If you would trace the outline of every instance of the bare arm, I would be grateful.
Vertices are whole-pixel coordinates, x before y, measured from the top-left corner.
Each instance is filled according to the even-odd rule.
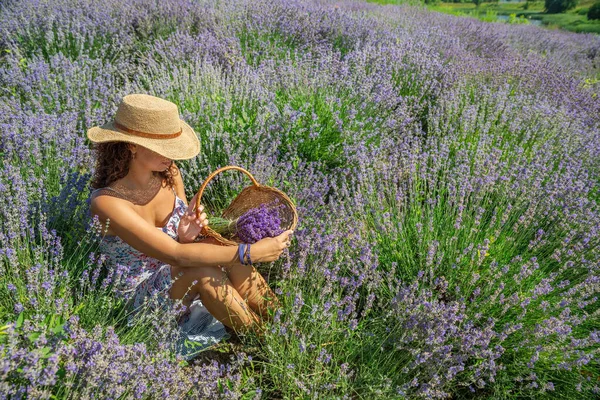
[[[185,203],[187,208],[186,212],[182,215],[177,229],[178,239],[179,243],[192,243],[202,231],[202,227],[208,225],[207,214],[203,212],[204,206],[200,205],[199,212],[195,210],[195,205],[198,194],[195,195],[190,202],[189,207],[186,199],[183,180],[181,172],[174,161],[171,168],[173,172],[174,182],[174,187],[178,197]],[[217,242],[215,244],[219,245],[221,243]]]
[[[137,250],[149,256],[169,264],[184,267],[211,266],[228,266],[241,265],[238,259],[237,246],[224,246],[207,243],[190,243],[182,244],[175,241],[169,236],[146,221],[131,207],[123,200],[108,196],[98,196],[92,200],[92,214],[96,214],[103,223],[108,219],[112,231],[124,241]]]

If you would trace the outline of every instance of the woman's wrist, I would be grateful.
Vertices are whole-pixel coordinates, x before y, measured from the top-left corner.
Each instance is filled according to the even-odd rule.
[[[239,262],[243,265],[253,265],[253,261],[251,257],[251,244],[247,243],[242,243],[238,244],[238,258]]]
[[[245,260],[245,254],[247,245],[244,243],[240,243],[238,246],[238,257],[239,261],[242,265],[246,265]]]
[[[247,244],[247,248],[245,253],[244,254],[245,264],[247,265],[251,265],[253,264],[251,259],[250,254],[251,244]]]

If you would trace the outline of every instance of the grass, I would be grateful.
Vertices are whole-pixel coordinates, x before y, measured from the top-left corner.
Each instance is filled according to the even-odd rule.
[[[542,21],[550,28],[563,29],[574,32],[584,32],[600,34],[600,21],[589,21],[585,15],[579,15],[569,13],[571,14],[550,14],[542,16]]]
[[[543,26],[549,29],[561,29],[575,32],[600,34],[600,20],[596,21],[587,19],[587,11],[595,2],[595,0],[580,0],[579,4],[573,9],[561,14],[548,14],[544,13],[544,1],[538,1],[527,4],[527,2],[495,3],[484,3],[477,7],[472,3],[447,3],[443,2],[435,5],[426,5],[430,10],[458,16],[471,16],[489,22],[497,21],[495,14],[499,15],[507,15],[516,14],[517,17],[522,17],[529,19],[541,20]],[[366,0],[373,3],[398,5],[407,3],[406,1],[396,0]]]

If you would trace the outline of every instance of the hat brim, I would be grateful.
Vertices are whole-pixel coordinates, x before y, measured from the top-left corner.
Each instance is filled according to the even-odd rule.
[[[193,158],[199,154],[200,150],[200,142],[194,130],[184,121],[180,119],[182,132],[178,137],[169,139],[154,139],[137,136],[130,134],[119,129],[115,126],[113,121],[103,125],[90,128],[87,132],[87,137],[93,142],[100,143],[118,141],[126,142],[140,145],[166,157],[173,160],[181,160]]]

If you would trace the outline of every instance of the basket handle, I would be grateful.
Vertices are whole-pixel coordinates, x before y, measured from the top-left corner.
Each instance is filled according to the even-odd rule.
[[[252,174],[243,168],[236,166],[226,166],[216,170],[209,175],[203,183],[198,191],[198,195],[196,199],[195,208],[197,216],[199,218],[198,211],[203,193],[205,188],[209,182],[211,180],[218,174],[224,171],[232,169],[238,170],[246,174],[250,179],[255,186],[259,187],[261,186],[252,175]],[[203,232],[205,227],[202,227]]]

